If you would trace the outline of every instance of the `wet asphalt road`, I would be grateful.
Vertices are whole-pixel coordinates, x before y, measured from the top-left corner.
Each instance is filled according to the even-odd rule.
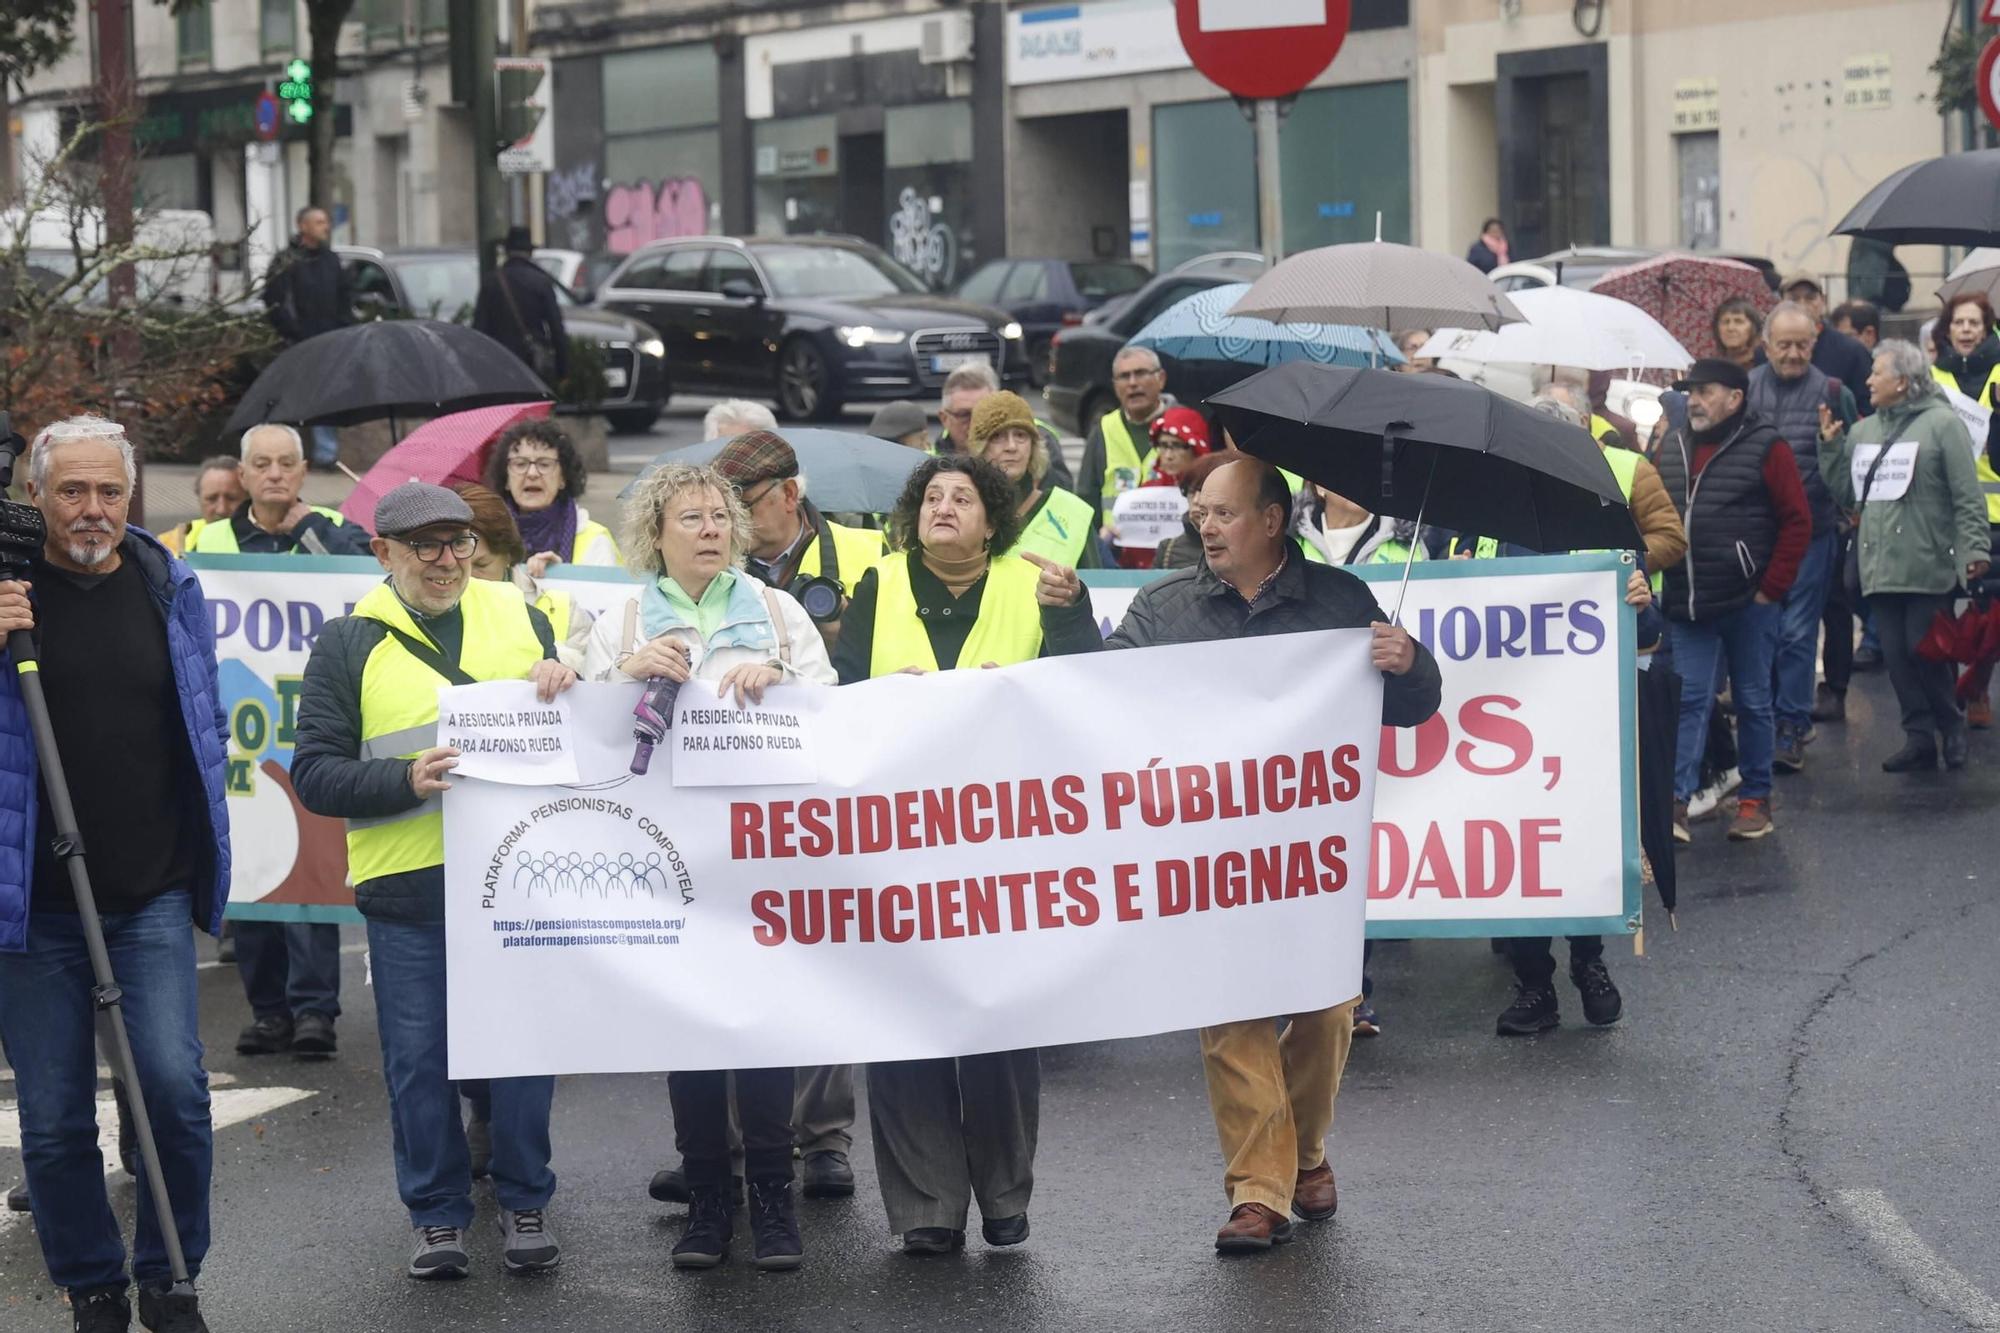
[[[1679,932],[1651,909],[1643,960],[1619,944],[1608,955],[1628,1016],[1614,1029],[1585,1029],[1564,982],[1565,1026],[1543,1039],[1501,1042],[1490,1025],[1509,995],[1508,972],[1480,941],[1387,945],[1376,954],[1385,1036],[1354,1048],[1333,1141],[1341,1214],[1263,1259],[1218,1261],[1210,1238],[1225,1216],[1218,1157],[1191,1034],[1047,1051],[1033,1239],[1024,1247],[915,1262],[897,1254],[882,1217],[865,1133],[854,1154],[862,1189],[852,1201],[803,1204],[808,1263],[797,1275],[757,1275],[742,1256],[704,1276],[673,1271],[666,1258],[680,1214],[645,1197],[646,1177],[672,1154],[663,1077],[563,1079],[556,1100],[558,1194],[550,1216],[568,1250],[561,1272],[532,1279],[504,1275],[485,1191],[468,1282],[427,1287],[400,1276],[409,1238],[395,1196],[377,1051],[357,932],[349,931],[341,1055],[327,1063],[235,1056],[232,1036],[246,1016],[233,968],[201,973],[204,1032],[218,1079],[214,1247],[201,1287],[216,1330],[617,1330],[728,1325],[769,1329],[1934,1330],[2000,1326],[2000,1229],[1992,1139],[2000,1059],[1993,961],[2000,735],[1977,735],[1965,774],[1897,780],[1875,769],[1895,740],[1888,683],[1878,674],[1858,680],[1848,727],[1824,726],[1806,775],[1782,780],[1775,837],[1735,847],[1709,822],[1683,857]],[[0,1221],[0,1330],[67,1329],[25,1218]],[[17,1177],[18,1155],[0,1146],[0,1177]],[[131,1182],[115,1174],[113,1198],[129,1213]]]

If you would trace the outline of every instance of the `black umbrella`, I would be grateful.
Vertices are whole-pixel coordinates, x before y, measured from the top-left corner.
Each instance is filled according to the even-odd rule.
[[[1300,362],[1268,369],[1210,398],[1238,448],[1307,477],[1377,514],[1414,519],[1550,553],[1584,549],[1644,549],[1626,501],[1599,447],[1586,431],[1472,383],[1447,376],[1336,367]]]
[[[463,325],[433,320],[380,320],[347,327],[308,339],[284,351],[258,377],[230,417],[226,431],[233,434],[260,423],[343,425],[399,416],[432,416],[496,405],[545,400],[553,396],[536,375],[500,343]]]
[[[1890,244],[1991,245],[2000,239],[2000,149],[1987,149],[1948,155],[1919,162],[1893,173],[1868,192],[1836,226],[1834,234],[1864,236]]]

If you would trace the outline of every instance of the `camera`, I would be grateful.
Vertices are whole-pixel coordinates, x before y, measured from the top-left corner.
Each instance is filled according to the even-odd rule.
[[[845,595],[842,587],[836,580],[816,575],[795,579],[788,590],[814,622],[823,624],[837,620],[842,612]]]
[[[0,494],[0,573],[16,578],[24,574],[43,550],[46,538],[46,526],[41,512],[33,506],[8,499]],[[26,446],[26,441],[11,429],[9,414],[0,411],[0,493],[11,485],[14,466]]]

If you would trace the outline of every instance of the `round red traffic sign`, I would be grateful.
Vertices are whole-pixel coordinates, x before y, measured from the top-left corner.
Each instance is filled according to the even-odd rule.
[[[1259,99],[1288,97],[1302,90],[1331,63],[1344,41],[1350,22],[1350,0],[1176,0],[1178,28],[1183,45],[1196,68],[1220,87],[1240,97]]]
[[[2000,78],[2000,35],[1989,40],[1982,52],[1977,65],[1976,83],[1980,105],[1987,120],[1996,128],[2000,128],[2000,86],[1996,86],[1996,78]]]
[[[278,136],[282,125],[279,99],[268,89],[261,92],[256,100],[254,115],[254,128],[257,139],[266,142],[274,141]]]

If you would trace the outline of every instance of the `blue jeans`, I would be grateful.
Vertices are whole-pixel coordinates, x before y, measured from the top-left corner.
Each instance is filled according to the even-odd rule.
[[[338,439],[335,427],[321,425],[310,427],[309,460],[313,464],[329,466],[336,462],[338,457]]]
[[[126,1283],[126,1254],[118,1221],[109,1205],[98,1142],[96,1013],[92,1002],[93,977],[79,917],[66,913],[37,912],[30,915],[26,952],[0,954],[0,1039],[17,1081],[23,1162],[36,1227],[51,1280],[71,1292]],[[142,1095],[150,1114],[177,1230],[191,1275],[198,1271],[208,1248],[212,1138],[208,1084],[198,1032],[195,958],[189,893],[172,891],[134,912],[106,915],[101,920],[113,973],[123,992],[123,1007]],[[142,1175],[137,1185],[137,1225],[131,1275],[142,1283],[165,1283],[172,1277],[148,1186]]]
[[[1693,623],[1669,621],[1668,634],[1683,683],[1676,750],[1675,800],[1686,801],[1699,788],[1718,661],[1726,657],[1735,712],[1742,798],[1769,799],[1775,734],[1771,685],[1772,668],[1783,612],[1782,604],[1754,602],[1712,620]]]
[[[465,1226],[474,1218],[469,1154],[460,1113],[458,1088],[447,1076],[445,927],[369,920],[367,928],[382,1055],[390,1105],[393,1155],[400,1196],[414,1226]],[[502,1208],[515,1210],[543,1208],[553,1195],[557,1179],[549,1168],[553,1076],[490,1080],[492,1144],[491,1172],[496,1200]],[[496,1009],[493,1021],[504,1021],[504,1014]]]
[[[337,1019],[341,1011],[339,1002],[340,938],[337,924],[241,921],[236,924],[237,966],[255,1018],[277,1015],[289,1017],[311,1012]]]
[[[1811,539],[1795,580],[1782,604],[1782,617],[1774,670],[1775,714],[1777,725],[1804,733],[1810,726],[1814,701],[1819,632],[1840,546],[1838,534],[1830,531]]]

